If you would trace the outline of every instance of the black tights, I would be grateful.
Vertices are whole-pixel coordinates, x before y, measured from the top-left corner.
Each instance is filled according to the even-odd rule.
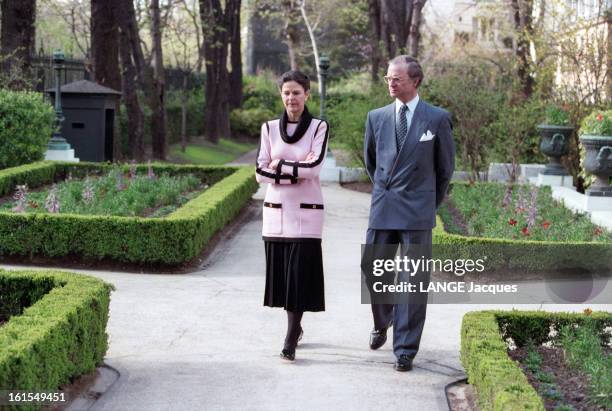
[[[303,311],[295,311],[295,312],[287,310],[288,325],[286,338],[284,344],[284,349],[289,350],[295,350],[297,345],[298,339],[302,330],[301,326],[301,322]]]

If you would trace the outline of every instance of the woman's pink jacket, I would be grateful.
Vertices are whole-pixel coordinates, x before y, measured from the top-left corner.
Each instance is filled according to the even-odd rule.
[[[262,233],[264,240],[277,241],[291,241],[292,239],[321,238],[322,234],[324,215],[323,200],[319,176],[326,154],[328,139],[328,123],[314,117],[303,136],[296,142],[289,144],[284,141],[279,130],[280,120],[272,120],[263,124],[261,130],[261,142],[257,157],[256,180],[261,183],[269,183],[263,205],[263,224]],[[268,167],[272,159],[283,159],[274,170]],[[292,135],[296,128],[296,123],[288,123],[287,134]],[[309,152],[313,152],[315,156],[314,160],[304,162]]]

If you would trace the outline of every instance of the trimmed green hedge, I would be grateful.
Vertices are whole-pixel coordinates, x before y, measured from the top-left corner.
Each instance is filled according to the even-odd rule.
[[[199,254],[213,234],[225,226],[250,199],[257,187],[252,167],[205,166],[153,164],[155,174],[168,173],[172,175],[190,173],[197,175],[212,187],[165,218],[150,218],[63,214],[0,212],[0,256],[34,256],[55,257],[68,256],[80,258],[111,259],[123,262],[174,265],[188,262]],[[44,162],[0,171],[0,193],[11,193],[17,183],[27,183],[31,188],[65,178],[70,172],[74,177],[106,171],[111,165],[92,163],[78,163]],[[138,169],[145,172],[147,165],[139,165]]]
[[[70,379],[92,371],[102,362],[108,347],[107,325],[111,285],[93,277],[65,272],[43,271],[10,271],[0,270],[0,311],[15,310],[14,301],[19,301],[26,306],[18,307],[16,311],[6,324],[0,327],[0,390],[15,390],[56,391],[60,385],[68,383]],[[39,408],[32,405],[31,409]]]
[[[43,159],[48,141],[54,129],[55,114],[52,105],[45,101],[39,92],[19,91],[0,89],[0,169],[25,164]]]
[[[463,318],[461,332],[461,361],[468,376],[468,382],[474,386],[479,396],[479,403],[483,410],[544,410],[543,402],[535,390],[529,383],[526,376],[517,364],[508,357],[505,339],[512,338],[517,346],[522,346],[530,340],[536,344],[555,339],[549,335],[552,326],[558,331],[562,325],[573,323],[581,323],[587,318],[584,314],[564,313],[551,313],[539,311],[491,311],[469,312]],[[610,338],[609,334],[603,333],[603,329],[612,325],[612,314],[605,312],[595,312],[588,316],[602,332],[602,342],[608,342]]]

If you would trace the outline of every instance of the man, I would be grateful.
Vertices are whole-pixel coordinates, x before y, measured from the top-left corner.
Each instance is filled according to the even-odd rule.
[[[435,225],[436,211],[443,199],[454,170],[455,148],[451,133],[451,122],[449,112],[421,101],[417,92],[423,80],[423,71],[418,61],[410,56],[402,55],[391,60],[385,77],[390,95],[396,100],[389,105],[369,112],[366,120],[365,143],[365,160],[367,172],[373,184],[369,222],[366,238],[366,245],[401,244],[403,249],[412,246],[431,254],[432,229]],[[393,325],[393,349],[397,360],[394,367],[397,371],[408,371],[412,369],[412,362],[417,353],[425,319],[427,302],[426,298],[411,299],[409,304],[372,304],[374,327],[370,339],[370,349],[377,350],[386,342],[388,328]],[[424,277],[429,281],[429,271]]]

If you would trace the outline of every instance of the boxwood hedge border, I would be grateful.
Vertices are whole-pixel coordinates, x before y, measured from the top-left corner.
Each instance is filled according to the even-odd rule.
[[[176,266],[190,261],[199,254],[214,234],[228,223],[250,199],[258,187],[252,167],[206,166],[165,164],[152,164],[155,174],[166,173],[173,175],[192,173],[212,184],[210,188],[169,215],[162,218],[152,218],[63,214],[0,212],[0,256],[57,257],[69,257],[79,259],[107,259],[129,263]],[[10,195],[18,184],[27,184],[31,188],[61,180],[70,175],[77,177],[108,170],[112,165],[104,163],[72,163],[43,161],[0,171],[0,196]],[[139,164],[136,169],[145,172],[147,165]]]
[[[601,330],[600,336],[605,344],[610,341],[610,335],[603,332],[606,327],[612,326],[612,314],[607,312],[594,312],[588,315],[577,313],[557,313],[538,311],[518,311],[489,310],[470,312],[464,315],[461,330],[461,361],[468,376],[468,382],[475,387],[479,398],[479,403],[483,410],[544,410],[543,402],[517,363],[510,359],[507,353],[506,339],[511,337],[517,346],[522,346],[531,340],[536,346],[554,338],[549,335],[552,326],[557,330],[565,324],[580,324],[588,319],[594,322],[597,329]]]
[[[66,272],[54,271],[10,271],[0,269],[0,287],[3,291],[1,307],[6,311],[8,305],[13,315],[0,329],[0,390],[21,390],[43,392],[57,391],[58,387],[69,382],[71,378],[93,371],[102,362],[108,347],[108,338],[106,331],[112,285],[94,277]],[[17,308],[12,302],[18,300],[31,306]]]

